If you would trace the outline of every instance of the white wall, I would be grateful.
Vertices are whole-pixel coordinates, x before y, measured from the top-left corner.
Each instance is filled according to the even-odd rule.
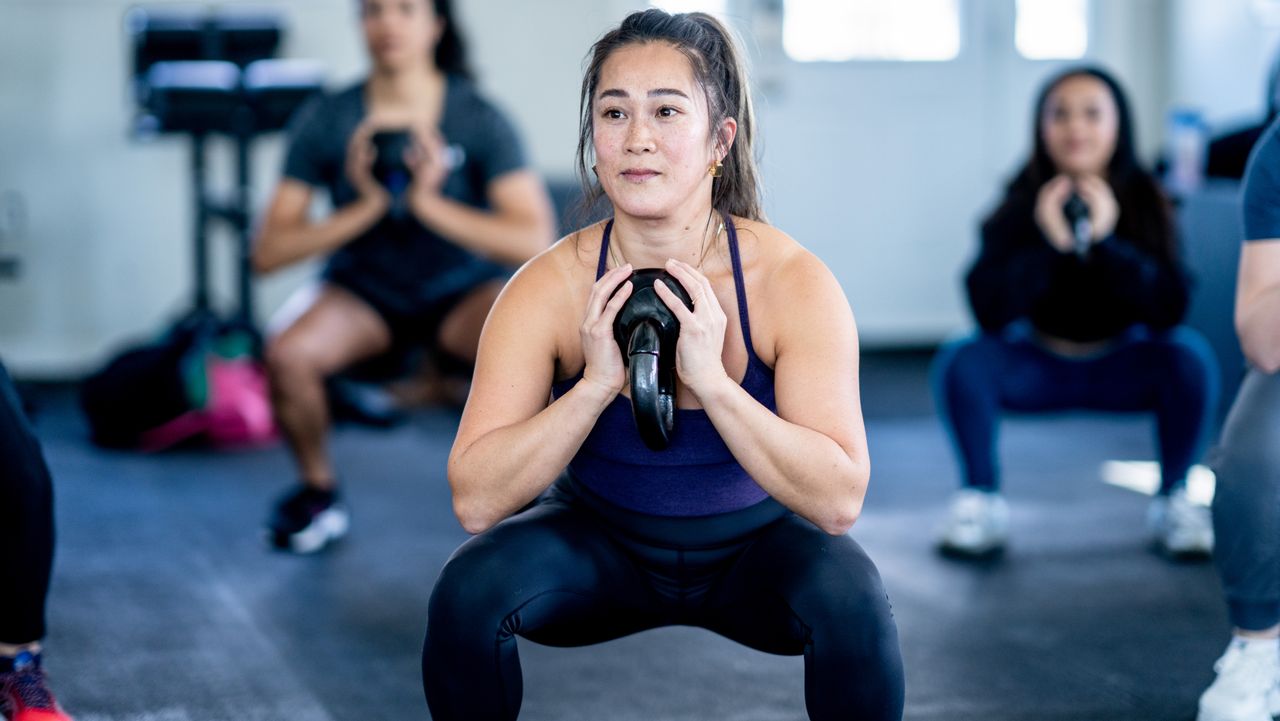
[[[1172,0],[1169,49],[1170,99],[1175,104],[1200,109],[1210,124],[1221,127],[1254,122],[1265,113],[1266,76],[1280,45],[1280,3],[1272,0]]]
[[[939,64],[793,64],[760,47],[756,57],[775,58],[759,69],[769,82],[760,102],[768,212],[773,220],[828,261],[850,295],[867,346],[937,340],[969,323],[957,280],[976,243],[975,225],[1027,148],[1031,95],[1056,65],[1017,58],[1012,41],[1013,0],[966,0],[963,54],[955,62]],[[116,344],[153,332],[187,306],[190,290],[190,207],[186,143],[174,138],[141,145],[128,140],[127,54],[121,20],[127,0],[0,0],[0,195],[16,190],[27,210],[26,232],[19,238],[0,237],[0,255],[20,254],[24,273],[18,281],[0,281],[0,356],[25,377],[76,374],[94,366]],[[1260,101],[1261,72],[1273,32],[1260,30],[1248,19],[1249,0],[1094,0],[1092,55],[1115,69],[1134,94],[1143,148],[1157,148],[1168,97],[1243,111]],[[516,0],[457,0],[483,86],[516,118],[537,166],[549,174],[569,175],[576,136],[577,94],[583,57],[593,39],[642,0],[520,2]],[[357,78],[364,63],[351,0],[257,0],[285,10],[293,23],[285,55],[323,59],[336,82]],[[315,269],[311,265],[260,282],[259,306],[265,313]],[[281,163],[279,141],[263,141],[256,156],[256,196],[261,206]],[[733,0],[733,12],[749,31],[755,0]],[[230,296],[227,253],[218,265],[221,297]],[[1234,20],[1207,36],[1202,33],[1222,12]],[[224,162],[214,182],[230,180]]]
[[[976,224],[996,200],[1001,188],[1029,150],[1033,98],[1043,80],[1065,63],[1026,60],[1017,54],[1013,42],[1014,13],[1012,0],[973,0],[963,5],[963,45],[959,58],[946,63],[896,63],[782,64],[765,72],[779,86],[764,101],[765,168],[772,219],[821,256],[839,277],[857,315],[864,346],[934,342],[970,324],[960,286],[960,273],[977,247]],[[1131,91],[1140,122],[1139,140],[1148,150],[1157,147],[1164,92],[1164,3],[1160,0],[1096,1],[1089,58],[1113,69]]]

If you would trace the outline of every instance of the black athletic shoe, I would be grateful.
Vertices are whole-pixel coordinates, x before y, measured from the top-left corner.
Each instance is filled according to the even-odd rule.
[[[339,502],[337,491],[323,491],[304,485],[300,485],[284,495],[277,501],[266,529],[267,542],[275,548],[301,554],[315,553],[346,535],[349,525],[349,513]]]

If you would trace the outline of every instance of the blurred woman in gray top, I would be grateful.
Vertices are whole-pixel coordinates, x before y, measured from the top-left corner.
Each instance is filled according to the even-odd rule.
[[[447,0],[360,0],[360,18],[370,63],[369,76],[348,89],[316,98],[292,120],[284,171],[256,241],[254,264],[265,273],[315,255],[328,255],[321,285],[298,318],[268,342],[267,355],[275,413],[297,464],[299,482],[278,500],[268,524],[269,541],[278,548],[302,553],[318,550],[346,533],[349,518],[338,498],[337,475],[325,447],[329,421],[324,379],[356,363],[397,348],[425,346],[436,360],[467,367],[474,359],[480,328],[509,271],[550,245],[554,229],[552,210],[541,180],[528,166],[516,133],[507,118],[477,92],[468,72],[463,44]],[[307,217],[315,189],[327,190],[334,211],[318,222]],[[396,135],[409,141],[399,147],[381,142]]]

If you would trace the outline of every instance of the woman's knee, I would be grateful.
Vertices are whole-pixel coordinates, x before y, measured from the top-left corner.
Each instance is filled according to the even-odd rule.
[[[481,534],[465,542],[445,564],[432,590],[428,610],[429,625],[437,627],[440,623],[469,625],[478,623],[488,616],[501,615],[497,603],[503,594],[501,581],[513,571],[505,560],[505,554]]]
[[[1210,345],[1202,335],[1190,328],[1179,325],[1163,334],[1154,342],[1172,382],[1183,388],[1189,387],[1202,388],[1208,391],[1216,388],[1218,376],[1218,364],[1217,359]]]
[[[930,372],[936,399],[950,399],[957,394],[975,392],[989,385],[999,366],[999,339],[985,333],[948,342],[939,350],[932,363]]]
[[[492,306],[503,287],[503,282],[495,280],[477,287],[465,296],[443,319],[437,332],[437,344],[441,351],[462,360],[473,361],[476,355],[479,338],[484,323]]]
[[[872,560],[852,538],[844,536],[827,540],[821,553],[811,555],[806,563],[800,564],[794,582],[798,584],[799,591],[794,602],[805,623],[817,633],[828,631],[839,637],[892,638],[896,649],[896,628],[888,595],[878,570]]]
[[[536,592],[535,587],[544,572],[533,566],[535,558],[553,558],[561,555],[556,547],[565,545],[565,540],[549,529],[515,518],[471,538],[456,550],[444,566],[433,589],[429,604],[429,625],[464,623],[479,628],[493,628],[514,611],[524,597]]]
[[[325,341],[311,333],[298,328],[291,328],[267,341],[264,358],[268,373],[275,384],[290,383],[302,380],[311,380],[329,375],[338,369],[329,368],[323,348]]]

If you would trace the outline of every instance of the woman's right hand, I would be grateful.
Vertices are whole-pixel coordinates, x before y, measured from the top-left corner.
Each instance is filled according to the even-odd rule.
[[[594,284],[588,300],[586,314],[580,329],[581,342],[585,363],[583,379],[603,387],[616,394],[626,382],[626,374],[622,356],[613,333],[613,323],[622,306],[631,294],[633,286],[628,280],[632,272],[631,264],[625,264],[609,271]],[[618,292],[609,298],[616,287]]]
[[[346,173],[348,180],[355,190],[359,199],[363,201],[375,201],[389,205],[390,199],[388,191],[373,177],[372,168],[377,155],[371,139],[378,127],[372,119],[366,118],[357,126],[348,143],[346,162]]]
[[[1073,187],[1072,179],[1065,175],[1058,175],[1044,185],[1038,195],[1035,211],[1035,221],[1050,244],[1060,253],[1070,253],[1074,251],[1074,237],[1064,212],[1064,206],[1071,194]]]

